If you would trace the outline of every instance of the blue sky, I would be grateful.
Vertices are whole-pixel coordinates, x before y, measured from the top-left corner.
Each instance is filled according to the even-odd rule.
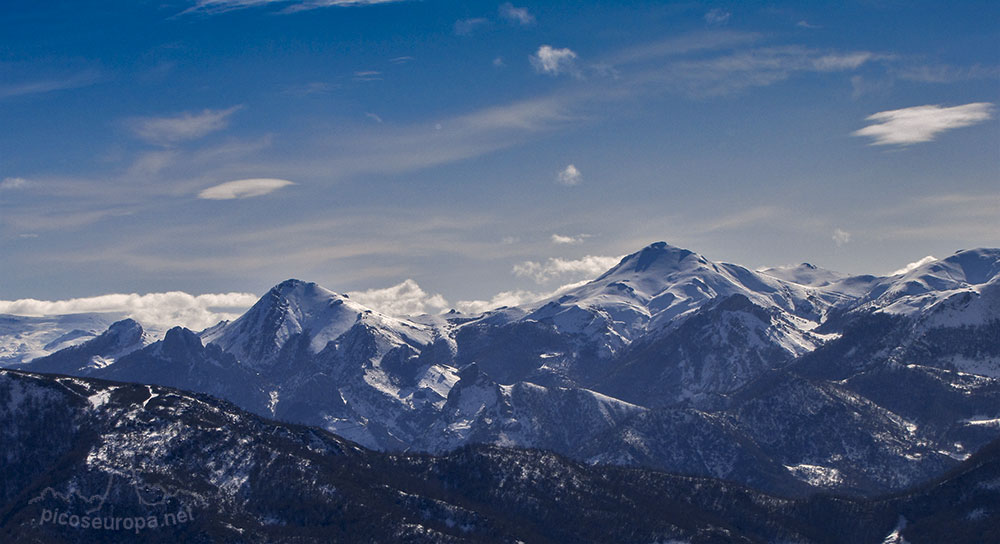
[[[593,275],[618,257],[659,239],[694,250],[710,258],[754,267],[802,262],[854,273],[886,273],[928,255],[945,256],[960,248],[1000,245],[1000,46],[1000,9],[988,2],[666,2],[545,2],[172,0],[86,3],[15,1],[0,6],[0,299],[64,299],[136,292],[257,293],[290,276],[385,301],[406,298],[420,311],[455,305],[469,309],[530,298]]]

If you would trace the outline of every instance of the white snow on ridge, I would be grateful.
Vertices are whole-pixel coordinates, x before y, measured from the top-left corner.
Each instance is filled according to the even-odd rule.
[[[830,488],[835,487],[843,483],[844,479],[840,471],[835,468],[809,464],[799,464],[795,465],[785,465],[785,468],[791,472],[793,476],[815,487],[824,488]]]
[[[111,389],[106,389],[100,391],[95,394],[88,397],[88,400],[93,408],[95,409],[99,408],[105,404],[110,400]]]
[[[961,423],[968,425],[979,426],[1000,427],[1000,418],[971,418],[967,419],[961,420]]]

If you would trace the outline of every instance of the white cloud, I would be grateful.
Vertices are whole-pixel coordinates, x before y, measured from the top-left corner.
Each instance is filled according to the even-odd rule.
[[[709,11],[705,14],[704,18],[707,23],[711,25],[721,25],[727,23],[731,16],[731,12],[716,8]]]
[[[247,198],[265,195],[283,187],[294,184],[293,182],[281,179],[255,178],[227,182],[204,189],[197,196],[202,199],[223,200]]]
[[[120,313],[150,327],[161,328],[181,326],[198,331],[224,320],[233,320],[256,302],[259,297],[250,293],[230,293],[193,295],[177,291],[164,293],[134,294],[111,294],[92,297],[53,301],[26,299],[10,301],[0,300],[0,313],[33,316],[43,316],[93,312],[111,312]]]
[[[492,61],[493,66],[498,68],[501,67],[505,66],[505,63],[502,57],[498,56]]]
[[[832,238],[838,247],[842,246],[850,241],[851,237],[851,234],[839,228],[838,228],[833,231]]]
[[[529,13],[528,8],[522,8],[514,7],[509,1],[499,6],[499,14],[505,19],[512,22],[515,22],[521,25],[529,25],[535,23],[535,17]]]
[[[890,275],[898,275],[905,274],[918,268],[928,263],[938,260],[935,256],[928,255],[917,261],[910,263],[903,267],[890,273]]]
[[[368,112],[364,115],[369,118],[373,120],[377,123],[381,124],[383,123],[383,119],[378,115],[374,113]]]
[[[580,75],[575,65],[577,54],[568,48],[556,49],[548,45],[542,45],[535,55],[530,56],[530,61],[537,72],[556,76],[565,73]]]
[[[386,288],[377,288],[364,291],[349,292],[348,296],[354,301],[388,315],[400,316],[417,315],[427,313],[437,313],[448,308],[448,303],[441,294],[427,294],[413,279],[407,279],[399,284]]]
[[[796,23],[796,27],[807,29],[816,29],[823,28],[819,25],[812,24],[805,20],[801,20]]]
[[[550,258],[545,262],[527,261],[514,265],[512,272],[518,277],[531,277],[538,283],[543,283],[558,277],[575,277],[576,279],[591,278],[598,276],[619,263],[622,257],[602,256],[587,255],[579,259],[571,260],[559,258]]]
[[[556,234],[551,234],[551,240],[553,244],[572,245],[581,243],[587,238],[591,236],[584,234],[580,234],[576,236],[567,236]]]
[[[4,190],[17,189],[25,187],[28,183],[26,179],[19,177],[8,177],[0,181],[0,190]]]
[[[488,20],[484,18],[469,18],[467,19],[462,19],[455,22],[453,27],[455,35],[465,36],[470,35],[479,27],[488,23]]]
[[[506,236],[501,239],[501,244],[506,245],[511,245],[516,243],[520,241],[520,237],[510,236]]]
[[[873,114],[865,119],[876,123],[851,133],[857,136],[865,136],[873,138],[872,145],[904,145],[932,141],[939,133],[949,130],[973,125],[993,118],[994,104],[981,102],[951,107],[944,107],[937,105],[928,105],[885,111]]]
[[[175,116],[134,118],[127,122],[137,137],[148,142],[160,145],[170,145],[185,141],[199,139],[211,133],[224,129],[228,126],[230,116],[240,110],[243,106],[235,106],[222,110],[216,110],[206,109],[199,113],[186,112]]]
[[[567,291],[582,286],[591,280],[584,280],[563,285],[551,292],[536,292],[525,290],[514,290],[501,292],[495,295],[489,300],[479,300],[459,301],[456,305],[457,310],[470,314],[480,314],[493,309],[506,306],[510,307],[529,304],[560,295]]]
[[[577,185],[580,181],[582,176],[578,169],[573,164],[569,164],[561,171],[557,174],[556,181],[561,184],[569,186]]]

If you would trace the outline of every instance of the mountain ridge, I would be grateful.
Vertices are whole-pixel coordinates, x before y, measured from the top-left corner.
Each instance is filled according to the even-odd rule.
[[[216,394],[258,414],[318,426],[378,449],[440,452],[478,442],[550,449],[582,460],[636,464],[740,481],[773,491],[801,493],[810,486],[866,494],[896,489],[946,470],[998,434],[993,427],[963,422],[1000,416],[990,411],[1000,375],[1000,341],[991,341],[998,331],[1000,250],[967,250],[892,277],[848,276],[805,265],[771,272],[711,261],[691,251],[660,242],[633,253],[593,281],[539,303],[467,316],[454,314],[410,319],[386,316],[315,284],[293,279],[277,284],[240,318],[197,333],[172,329],[174,348],[163,349],[167,339],[125,356],[93,355],[115,361],[97,369],[83,360],[81,346],[39,359],[24,368],[45,369],[57,358],[80,363],[58,368],[81,375],[143,381]],[[927,402],[954,402],[952,390],[968,392],[955,408],[932,418],[906,403],[906,394],[885,394],[900,380],[929,396]],[[686,434],[698,439],[684,442],[664,439]]]

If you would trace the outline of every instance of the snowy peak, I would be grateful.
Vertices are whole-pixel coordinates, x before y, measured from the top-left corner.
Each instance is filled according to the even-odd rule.
[[[927,262],[906,272],[878,280],[857,307],[862,310],[884,311],[890,313],[912,315],[925,311],[954,295],[963,292],[980,293],[985,286],[1000,283],[1000,250],[994,247],[960,251],[947,258]]]
[[[293,279],[289,279],[273,287],[245,314],[231,323],[209,329],[201,335],[205,343],[214,343],[236,356],[240,361],[257,365],[268,365],[287,342],[295,337],[308,341],[309,350],[315,354],[358,324],[379,331],[390,343],[422,345],[430,343],[434,337],[432,327],[387,316],[350,300],[348,296],[333,292],[314,283]]]
[[[625,258],[617,265],[599,278],[542,305],[527,317],[538,320],[549,318],[562,330],[583,324],[593,329],[594,321],[585,314],[598,314],[598,320],[606,322],[625,343],[648,331],[673,326],[710,301],[741,294],[760,307],[776,308],[811,322],[817,322],[836,303],[846,297],[841,293],[826,293],[807,284],[799,284],[732,264],[714,263],[692,251],[657,242]]]
[[[358,319],[363,310],[349,303],[346,297],[327,290],[316,284],[290,279],[279,284],[271,289],[241,317],[223,327],[210,329],[204,333],[203,341],[219,344],[224,349],[232,353],[241,361],[266,361],[273,357],[289,339],[297,335],[306,334],[311,337],[310,346],[314,352],[318,352],[330,341],[349,329]]]
[[[704,258],[689,250],[669,245],[665,242],[661,241],[650,244],[638,252],[628,255],[617,265],[596,280],[598,281],[608,276],[625,273],[644,273],[648,271],[655,273],[669,273],[685,266],[684,260],[690,258],[700,264],[708,264]]]

